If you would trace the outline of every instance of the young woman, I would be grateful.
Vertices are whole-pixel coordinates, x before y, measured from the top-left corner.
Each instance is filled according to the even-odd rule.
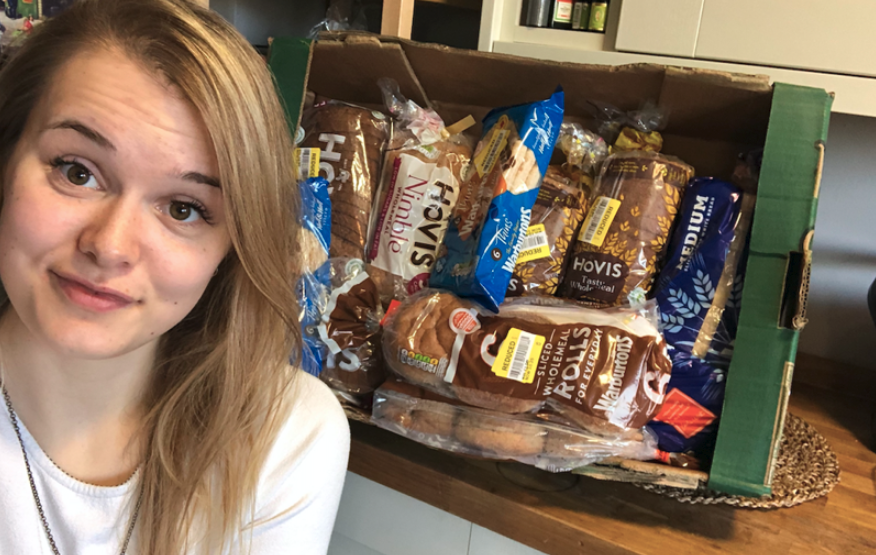
[[[83,555],[217,553],[325,554],[342,488],[349,445],[348,425],[338,404],[321,382],[294,369],[287,360],[301,349],[292,284],[302,263],[294,252],[302,238],[289,153],[292,147],[281,107],[265,64],[235,30],[217,16],[184,0],[79,0],[69,11],[40,25],[0,73],[0,277],[4,291],[0,325],[0,553]]]

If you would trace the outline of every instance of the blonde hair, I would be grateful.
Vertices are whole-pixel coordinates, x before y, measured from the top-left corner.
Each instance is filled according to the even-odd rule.
[[[290,353],[299,353],[301,342],[292,285],[300,266],[292,250],[301,235],[291,159],[292,143],[273,81],[263,61],[232,26],[212,12],[184,0],[79,0],[67,12],[38,26],[0,73],[0,180],[34,106],[59,68],[75,54],[103,48],[117,48],[172,84],[201,114],[215,149],[233,247],[194,310],[161,339],[152,384],[142,400],[147,414],[142,430],[143,460],[139,475],[143,498],[138,524],[139,552],[162,555],[196,551],[213,554],[224,552],[241,540],[242,528],[252,520],[259,473],[288,410],[284,400],[295,375],[288,364]]]

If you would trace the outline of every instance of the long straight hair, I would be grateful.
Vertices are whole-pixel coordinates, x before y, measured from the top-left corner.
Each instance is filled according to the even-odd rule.
[[[299,352],[301,341],[295,315],[296,305],[292,285],[301,265],[291,249],[302,238],[291,159],[292,143],[271,75],[258,55],[234,29],[218,15],[185,0],[78,0],[68,11],[38,26],[0,73],[0,180],[31,113],[60,67],[73,56],[103,49],[116,49],[172,85],[201,115],[216,153],[232,248],[194,310],[161,338],[150,388],[142,395],[146,416],[139,439],[144,454],[140,472],[142,502],[137,528],[139,551],[145,554],[222,553],[243,542],[252,519],[259,473],[289,408],[286,400],[295,375],[288,355]]]

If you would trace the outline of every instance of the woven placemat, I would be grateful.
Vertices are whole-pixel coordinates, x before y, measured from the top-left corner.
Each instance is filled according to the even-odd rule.
[[[745,508],[768,509],[794,506],[828,494],[840,480],[840,472],[836,455],[829,446],[827,440],[810,425],[798,417],[789,414],[787,418],[773,482],[771,496],[759,498],[726,495],[703,487],[693,490],[646,484],[636,484],[642,488],[675,499],[681,502],[695,504],[724,504]]]

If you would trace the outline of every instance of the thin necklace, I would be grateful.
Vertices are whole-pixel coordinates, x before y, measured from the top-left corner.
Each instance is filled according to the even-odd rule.
[[[43,508],[37,489],[16,416],[14,411],[7,391],[5,386],[0,386],[10,418],[22,452],[30,486],[32,493],[39,515],[41,521],[52,551],[54,555],[60,555]],[[143,495],[142,488],[141,488],[131,521],[121,548],[120,555],[125,555],[136,524],[140,509]]]

